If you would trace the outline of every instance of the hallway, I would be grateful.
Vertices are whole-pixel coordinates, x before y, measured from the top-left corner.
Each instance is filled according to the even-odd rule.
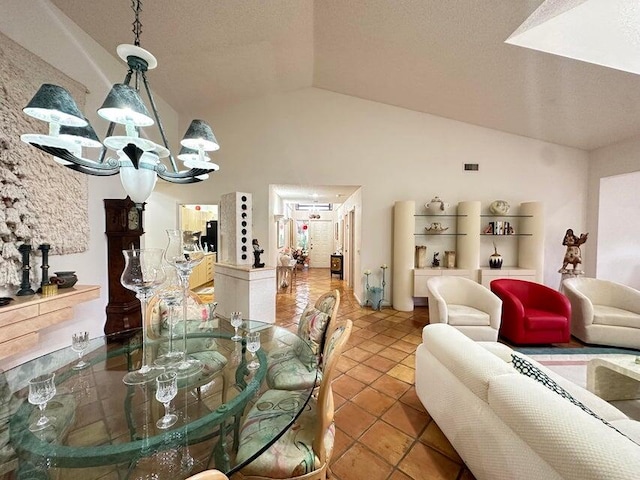
[[[331,464],[334,480],[418,480],[426,479],[469,480],[474,478],[443,434],[424,409],[414,392],[414,352],[421,339],[422,328],[428,323],[427,307],[419,307],[413,312],[398,312],[390,308],[374,311],[370,307],[362,308],[344,282],[331,275],[328,269],[304,269],[298,271],[290,294],[288,289],[278,291],[276,303],[277,323],[296,332],[299,317],[308,302],[312,303],[328,290],[338,289],[341,296],[339,319],[352,319],[355,325],[348,345],[338,365],[338,372],[333,382],[335,405],[336,439]]]

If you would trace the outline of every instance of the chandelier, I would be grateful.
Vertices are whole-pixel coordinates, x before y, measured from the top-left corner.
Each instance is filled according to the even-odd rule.
[[[140,21],[141,0],[131,0],[135,18],[133,24],[134,44],[122,44],[117,47],[117,55],[128,64],[128,70],[123,83],[114,84],[102,105],[97,111],[99,116],[110,122],[104,141],[100,142],[94,130],[66,89],[52,84],[43,84],[25,108],[24,113],[49,124],[48,134],[22,134],[21,140],[53,156],[55,161],[71,169],[88,175],[107,176],[119,174],[126,193],[139,208],[147,200],[154,188],[158,177],[171,183],[186,184],[199,182],[208,178],[208,172],[218,170],[219,166],[211,161],[205,153],[219,150],[219,145],[210,126],[203,120],[193,120],[181,141],[181,149],[176,157],[187,167],[180,171],[169,148],[167,138],[145,73],[157,67],[157,60],[151,53],[140,47],[140,35],[143,27]],[[150,126],[156,123],[164,145],[158,144],[140,136],[140,128]],[[152,119],[139,93],[140,85],[144,86],[153,115]],[[116,125],[124,126],[124,135],[113,135]],[[98,150],[91,159],[83,156],[84,151]],[[171,169],[161,162],[161,158],[169,158]],[[108,155],[109,150],[114,151],[116,157]]]

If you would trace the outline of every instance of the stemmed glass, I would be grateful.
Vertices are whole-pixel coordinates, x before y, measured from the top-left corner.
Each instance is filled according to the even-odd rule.
[[[121,283],[126,288],[136,292],[136,297],[140,300],[142,324],[142,364],[139,370],[127,373],[123,379],[124,384],[134,385],[148,382],[156,377],[158,371],[153,367],[148,365],[146,355],[147,325],[146,310],[148,300],[157,288],[162,285],[165,279],[165,274],[162,263],[163,255],[163,250],[157,248],[141,249],[122,250],[125,258],[125,267],[121,276]]]
[[[53,424],[55,417],[46,417],[44,411],[47,404],[56,394],[56,387],[54,381],[55,373],[41,375],[34,378],[29,381],[29,388],[28,399],[29,403],[39,406],[40,412],[40,418],[29,426],[29,430],[33,432],[44,429]]]
[[[156,422],[156,426],[160,429],[167,429],[176,423],[178,418],[177,415],[170,413],[170,403],[177,394],[178,390],[177,383],[177,374],[173,371],[160,374],[156,379],[157,387],[155,397],[159,402],[163,403],[165,411],[165,415]]]
[[[247,334],[247,350],[251,353],[252,361],[246,366],[250,370],[254,370],[259,368],[260,364],[256,359],[256,353],[260,348],[260,332],[251,332]]]
[[[82,360],[84,352],[88,346],[89,342],[89,335],[87,331],[83,331],[81,332],[77,332],[72,334],[72,342],[71,347],[74,352],[78,353],[79,359],[78,363],[72,367],[75,370],[80,370],[85,368],[89,366],[89,363]]]
[[[198,368],[202,368],[202,364],[197,359],[187,358],[187,323],[188,317],[187,310],[187,306],[189,294],[189,279],[194,267],[198,265],[204,258],[204,253],[199,243],[200,232],[178,230],[174,229],[170,229],[166,231],[169,238],[169,242],[165,252],[165,261],[176,268],[183,295],[182,300],[184,328],[184,359],[177,367],[180,371],[184,371]]]
[[[242,340],[242,336],[238,334],[238,329],[242,324],[242,316],[241,312],[235,311],[231,313],[230,318],[230,322],[234,329],[234,335],[230,339],[234,341],[238,341]]]
[[[157,295],[164,302],[167,307],[168,311],[169,337],[169,351],[155,360],[154,365],[161,366],[173,365],[181,361],[184,357],[184,352],[179,350],[174,350],[174,327],[176,323],[175,312],[175,307],[179,306],[183,299],[182,287],[178,283],[175,268],[169,268],[167,274],[167,281],[164,287],[158,291]]]

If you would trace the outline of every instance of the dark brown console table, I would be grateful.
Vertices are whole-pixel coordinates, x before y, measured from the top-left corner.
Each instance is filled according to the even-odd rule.
[[[331,276],[335,274],[339,274],[341,281],[343,278],[343,273],[344,269],[343,260],[343,255],[331,254],[330,268]]]

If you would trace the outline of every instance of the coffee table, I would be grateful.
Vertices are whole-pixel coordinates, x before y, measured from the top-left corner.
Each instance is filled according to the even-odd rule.
[[[227,319],[216,317],[205,321],[200,321],[188,338],[191,344],[204,344],[218,362],[220,371],[206,377],[207,383],[202,382],[203,372],[195,372],[192,378],[183,378],[179,383],[179,391],[172,404],[179,421],[167,430],[157,429],[156,422],[164,413],[162,405],[155,399],[155,382],[135,386],[123,384],[123,375],[134,368],[140,357],[140,335],[125,340],[106,337],[91,339],[90,350],[83,358],[91,364],[83,370],[72,369],[78,358],[70,347],[48,354],[3,373],[4,385],[13,392],[10,398],[20,406],[9,417],[10,445],[17,454],[17,479],[24,475],[36,475],[40,478],[82,478],[88,480],[106,478],[136,479],[141,478],[180,479],[209,468],[216,468],[228,474],[235,472],[251,461],[280,437],[302,412],[313,392],[312,387],[304,392],[291,392],[293,405],[290,423],[280,430],[266,432],[251,458],[242,464],[235,461],[238,444],[238,433],[245,414],[262,392],[268,389],[265,379],[268,366],[267,361],[269,350],[296,345],[299,337],[285,329],[271,324],[246,320],[241,328],[244,332],[258,330],[261,334],[261,349],[256,353],[261,367],[253,371],[246,369],[251,356],[246,350],[246,341],[234,342],[230,338],[234,331]],[[26,381],[38,375],[55,372],[57,394],[46,409],[58,416],[56,427],[42,433],[29,431],[28,427],[38,410],[27,401]]]
[[[605,357],[593,359],[588,362],[587,369],[587,389],[607,401],[623,400],[640,399],[640,364],[636,363],[636,355],[609,355]]]

